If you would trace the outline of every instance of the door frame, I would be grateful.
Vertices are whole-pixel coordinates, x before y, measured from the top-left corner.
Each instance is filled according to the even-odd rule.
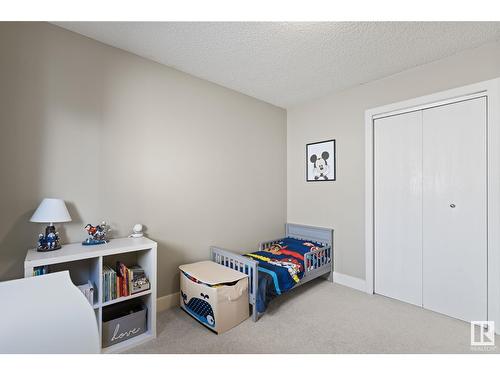
[[[487,234],[487,250],[488,264],[487,268],[488,298],[488,319],[496,321],[496,333],[500,335],[500,78],[498,78],[440,92],[371,109],[365,111],[365,265],[366,293],[374,294],[374,161],[373,128],[375,119],[439,106],[479,97],[487,97]]]

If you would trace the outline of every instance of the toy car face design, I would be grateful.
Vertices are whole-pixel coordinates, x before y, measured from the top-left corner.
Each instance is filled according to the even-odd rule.
[[[192,298],[186,303],[187,299],[187,295],[181,291],[181,295],[183,300],[184,306],[189,313],[190,313],[200,321],[212,327],[216,326],[215,325],[215,321],[213,309],[209,303],[203,299],[194,297]],[[207,294],[202,296],[205,298],[208,298]]]

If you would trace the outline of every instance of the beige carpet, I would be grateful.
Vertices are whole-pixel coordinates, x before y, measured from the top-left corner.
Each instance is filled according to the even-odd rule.
[[[468,323],[425,310],[421,308],[377,295],[370,295],[320,279],[304,285],[273,301],[267,313],[256,324],[249,319],[224,334],[216,335],[203,327],[179,308],[171,309],[158,314],[158,339],[133,349],[128,353],[395,353],[478,353],[470,348],[470,327]],[[500,337],[496,336],[496,353],[500,352]]]

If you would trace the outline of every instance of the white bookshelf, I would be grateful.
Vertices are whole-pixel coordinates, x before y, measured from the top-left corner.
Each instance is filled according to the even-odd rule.
[[[138,336],[102,349],[102,353],[114,353],[121,352],[155,338],[156,334],[156,292],[157,270],[157,243],[147,238],[126,238],[112,239],[106,244],[90,246],[84,246],[79,243],[63,245],[61,249],[49,252],[37,252],[35,248],[28,250],[24,263],[25,277],[33,277],[34,267],[49,266],[49,272],[56,272],[68,269],[72,280],[75,285],[85,284],[89,280],[95,285],[93,307],[96,317],[102,344],[102,323],[103,309],[114,304],[133,299],[140,298],[147,308],[147,331]],[[145,271],[150,283],[150,289],[139,293],[109,301],[103,302],[102,283],[103,264],[114,266],[118,260],[129,266],[136,264],[140,265]]]

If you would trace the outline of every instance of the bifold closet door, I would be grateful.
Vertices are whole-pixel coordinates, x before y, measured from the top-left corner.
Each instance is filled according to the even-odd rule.
[[[487,319],[487,199],[486,98],[479,98],[428,109],[423,111],[423,306],[428,309],[467,321]]]
[[[408,113],[374,120],[374,235],[375,244],[374,271],[375,276],[374,285],[376,293],[421,306],[422,302],[422,111]]]

